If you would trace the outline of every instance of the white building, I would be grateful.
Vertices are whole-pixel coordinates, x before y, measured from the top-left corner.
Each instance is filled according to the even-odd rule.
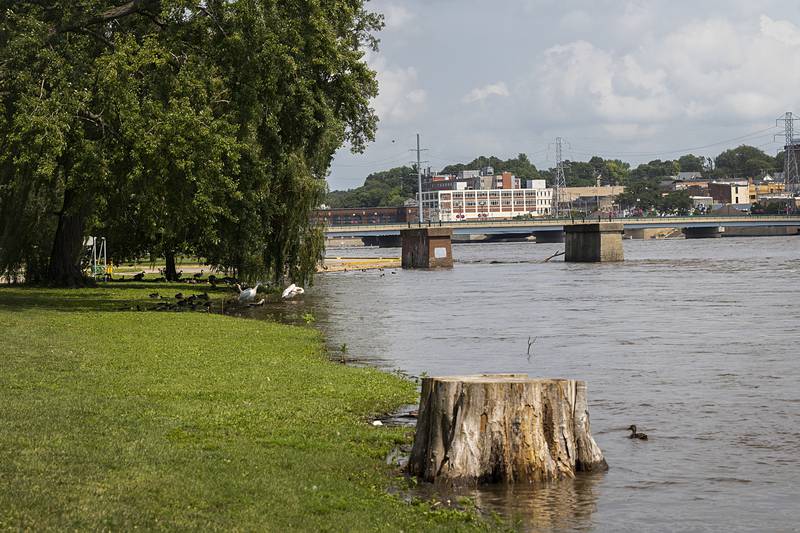
[[[511,218],[524,215],[533,216],[546,216],[551,214],[553,189],[541,187],[534,189],[499,189],[475,190],[431,191],[422,193],[423,215],[426,220],[449,222],[468,220],[479,220]]]

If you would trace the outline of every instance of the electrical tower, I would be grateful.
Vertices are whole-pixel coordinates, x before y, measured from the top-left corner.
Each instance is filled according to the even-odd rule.
[[[800,139],[794,138],[794,121],[799,120],[798,118],[794,117],[792,112],[786,112],[784,116],[776,120],[776,124],[782,121],[784,122],[784,148],[785,152],[784,165],[784,175],[785,191],[791,194],[800,194]]]
[[[427,151],[427,149],[420,149],[420,135],[416,133],[416,149],[412,148],[410,151],[416,152],[417,157],[416,161],[418,184],[417,204],[418,210],[418,220],[421,225],[423,221],[422,196],[422,169],[421,165],[423,162],[427,163],[427,161],[421,161],[421,151]]]
[[[554,213],[556,217],[560,217],[560,205],[562,202],[562,197],[567,197],[564,190],[566,187],[566,183],[564,171],[563,152],[563,140],[561,137],[557,137],[555,142],[556,158],[556,174],[554,182],[553,201]]]

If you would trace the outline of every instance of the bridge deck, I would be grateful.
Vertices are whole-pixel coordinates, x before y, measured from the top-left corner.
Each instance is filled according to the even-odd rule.
[[[778,226],[800,226],[800,215],[759,215],[755,216],[703,216],[605,219],[604,222],[621,222],[625,229],[666,228],[739,227]],[[536,231],[561,231],[567,225],[584,223],[582,220],[560,219],[543,219],[539,220],[472,221],[430,224],[437,226],[451,227],[454,234],[493,234],[530,233]],[[330,226],[324,231],[328,237],[355,237],[399,235],[401,229],[419,226],[414,224],[361,225]],[[588,218],[585,222],[593,222]]]

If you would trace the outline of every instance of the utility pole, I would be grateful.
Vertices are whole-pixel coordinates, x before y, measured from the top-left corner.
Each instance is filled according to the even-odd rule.
[[[800,164],[798,161],[798,151],[800,151],[800,143],[793,137],[794,121],[799,120],[798,118],[794,117],[792,112],[786,112],[784,116],[776,120],[776,124],[782,121],[784,122],[784,142],[785,148],[784,175],[785,191],[792,194],[800,192]]]
[[[565,190],[566,186],[564,170],[563,153],[563,140],[561,137],[557,137],[555,142],[556,156],[556,175],[554,185],[553,204],[554,202],[554,213],[557,219],[560,215],[560,204],[562,199],[562,195],[565,195]]]
[[[421,165],[423,162],[427,163],[427,161],[421,161],[421,151],[427,151],[427,149],[420,149],[420,136],[418,132],[416,135],[416,149],[412,149],[409,151],[415,151],[417,156],[416,161],[418,184],[418,220],[421,225],[423,222],[422,195],[422,170]]]

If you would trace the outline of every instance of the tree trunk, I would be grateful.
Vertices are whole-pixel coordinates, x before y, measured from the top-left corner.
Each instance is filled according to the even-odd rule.
[[[178,279],[176,267],[175,256],[174,252],[165,252],[165,259],[166,263],[165,272],[165,277],[167,281],[177,281]]]
[[[55,286],[75,288],[85,286],[92,283],[92,280],[84,276],[80,264],[83,250],[85,223],[91,210],[90,203],[81,198],[78,192],[73,189],[67,189],[64,193],[64,203],[61,211],[50,257],[47,279],[48,283]]]
[[[417,428],[408,471],[427,481],[441,481],[452,484],[495,482],[533,482],[574,477],[576,472],[607,470],[607,465],[601,451],[591,436],[585,382],[559,379],[531,379],[525,374],[497,374],[493,375],[428,378],[423,379]]]

